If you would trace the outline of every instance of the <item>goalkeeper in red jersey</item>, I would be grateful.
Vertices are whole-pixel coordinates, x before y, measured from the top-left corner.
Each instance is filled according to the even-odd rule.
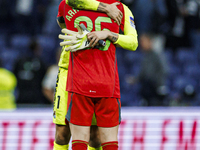
[[[67,5],[65,6],[64,2],[61,2],[59,9],[59,15],[64,16],[68,29],[77,30],[73,27],[83,21],[90,31],[100,31],[102,32],[93,32],[88,34],[88,37],[94,45],[100,39],[108,38],[105,47],[98,49],[93,48],[86,51],[78,51],[72,54],[70,60],[68,84],[67,90],[70,91],[71,98],[68,100],[71,102],[69,106],[67,118],[70,122],[72,133],[73,149],[83,149],[83,147],[87,147],[87,139],[89,128],[88,128],[91,124],[91,114],[95,113],[97,120],[97,124],[99,127],[101,135],[101,141],[103,145],[103,149],[109,149],[112,147],[116,148],[117,144],[117,135],[118,125],[120,121],[120,102],[119,83],[115,53],[115,47],[112,43],[117,44],[124,48],[131,50],[135,50],[137,47],[137,34],[133,22],[133,18],[132,14],[128,8],[120,3],[119,8],[125,14],[122,20],[121,27],[125,35],[118,35],[119,27],[114,21],[104,14],[73,9]],[[113,32],[101,31],[104,28],[110,29]],[[82,112],[79,112],[79,108],[84,111]],[[113,133],[109,137],[108,133]],[[84,110],[82,106],[86,106]],[[112,108],[107,106],[112,105]],[[90,110],[92,111],[85,111]]]
[[[63,50],[64,48],[65,50],[66,46],[63,46],[62,51],[58,65],[59,67],[59,72],[57,77],[57,81],[55,91],[54,102],[54,106],[53,121],[56,125],[56,130],[54,146],[54,150],[68,150],[68,144],[71,136],[68,124],[66,124],[65,119],[65,118],[67,111],[67,103],[68,99],[67,96],[68,92],[66,90],[66,84],[68,68],[69,60],[69,55],[70,53]],[[122,12],[115,6],[118,4],[110,4],[112,5],[100,3],[94,0],[88,1],[83,0],[79,0],[79,2],[82,1],[82,5],[77,5],[73,4],[74,7],[81,7],[84,9],[88,9],[96,11],[100,11],[106,13],[110,17],[116,20],[116,21],[119,25],[122,17]],[[88,144],[88,150],[101,150],[99,139],[97,133],[97,127],[93,126],[91,126],[91,139],[90,144],[94,147],[90,147]],[[61,28],[66,28],[66,26],[63,20],[63,16],[58,16],[58,22]],[[93,120],[92,125],[96,125],[96,121],[94,117]],[[97,148],[92,148],[95,147]]]

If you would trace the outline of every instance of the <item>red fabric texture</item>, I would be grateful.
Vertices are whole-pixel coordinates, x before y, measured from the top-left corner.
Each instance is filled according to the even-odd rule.
[[[102,145],[101,143],[103,150],[118,150],[118,141],[113,141],[111,142],[102,143]]]
[[[115,45],[111,42],[107,40],[106,45],[104,50],[100,50],[100,48],[92,48],[88,50],[84,50],[78,51],[71,53],[70,58],[68,72],[68,77],[66,90],[72,92],[84,95],[90,97],[111,97],[120,98],[120,91],[118,70],[116,56],[116,49]],[[105,13],[87,11],[85,10],[76,10],[69,6],[65,4],[65,1],[62,1],[59,6],[58,17],[64,16],[65,21],[65,25],[66,23],[69,30],[77,31],[78,30],[74,27],[74,23],[80,24],[83,23],[88,29],[92,31],[99,31],[105,29],[109,30],[116,33],[119,33],[119,29],[124,27],[118,25],[114,20],[109,18]],[[118,8],[123,12],[124,12],[122,4],[119,2]],[[122,20],[122,25],[124,21],[124,16]]]
[[[77,125],[86,126],[90,126],[92,121],[93,114],[95,113],[97,122],[97,126],[102,127],[113,127],[120,124],[121,120],[121,104],[120,99],[106,97],[108,98],[93,98],[82,95],[75,93],[68,92],[68,107],[67,118],[67,120],[71,123]]]
[[[79,140],[73,140],[72,143],[72,150],[87,150],[87,148],[88,142]]]

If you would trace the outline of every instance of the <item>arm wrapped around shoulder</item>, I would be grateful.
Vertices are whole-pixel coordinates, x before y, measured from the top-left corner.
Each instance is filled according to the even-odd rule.
[[[78,9],[92,10],[96,11],[98,7],[100,2],[99,2],[95,0],[66,0],[66,3],[71,6]]]

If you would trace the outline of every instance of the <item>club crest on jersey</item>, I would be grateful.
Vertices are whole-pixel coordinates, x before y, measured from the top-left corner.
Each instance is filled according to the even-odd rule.
[[[130,24],[134,29],[135,27],[135,25],[134,18],[130,16]]]

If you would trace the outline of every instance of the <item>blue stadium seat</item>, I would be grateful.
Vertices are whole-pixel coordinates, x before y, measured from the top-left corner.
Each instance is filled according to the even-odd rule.
[[[165,50],[164,53],[164,55],[168,64],[169,64],[173,63],[174,59],[174,57],[172,51],[169,50]]]
[[[124,50],[123,49],[118,47],[116,50],[117,60],[118,64],[120,64],[124,62]]]
[[[48,65],[56,62],[54,62],[55,60],[55,53],[57,49],[58,46],[59,48],[59,45],[57,45],[57,41],[56,41],[57,39],[53,37],[45,35],[37,35],[36,38],[37,42],[39,43],[42,48],[42,54],[41,58],[42,57],[45,63],[46,62]]]
[[[25,48],[27,50],[31,40],[31,37],[29,35],[25,35],[17,34],[15,36],[14,34],[11,38],[11,44],[10,42],[11,46],[11,47],[16,48],[23,51]]]
[[[139,96],[137,94],[130,92],[121,92],[121,100],[120,98],[121,101],[121,105],[124,106],[139,106],[140,104],[139,100]]]
[[[6,46],[6,36],[2,34],[1,36],[0,34],[0,47],[1,49]]]
[[[50,49],[51,50],[55,48],[56,44],[56,39],[53,37],[45,35],[37,35],[36,38],[37,41],[43,49]]]
[[[125,61],[131,64],[138,63],[141,61],[142,57],[143,57],[141,52],[137,51],[132,51],[124,50],[125,55],[124,56]]]
[[[199,106],[200,106],[200,93],[198,92],[195,100],[191,102],[191,106],[196,106],[194,107]]]
[[[132,85],[126,82],[126,77],[128,77],[128,75],[124,75],[126,76],[121,76],[120,79],[120,85],[121,91],[127,92],[132,90],[132,87],[131,89]]]
[[[173,78],[181,74],[181,70],[180,67],[174,64],[171,64],[169,67],[169,75],[168,73],[169,78]]]
[[[200,65],[187,65],[185,66],[184,67],[184,74],[190,76],[188,77],[192,77],[196,79],[200,78]]]
[[[197,89],[198,85],[197,80],[196,80],[193,78],[187,76],[179,75],[181,76],[176,76],[178,77],[174,78],[173,83],[173,90],[179,92],[180,92],[188,85],[190,85],[194,87],[194,89]]]
[[[139,74],[141,67],[139,63],[136,63],[132,65],[130,69],[130,74],[134,75],[135,76],[139,75]]]
[[[0,54],[1,59],[4,67],[9,70],[12,71],[13,71],[13,66],[16,60],[17,59],[18,59],[20,53],[16,49],[8,48],[4,48],[2,52]]]
[[[167,78],[165,84],[168,88],[170,94],[171,90],[172,92],[173,84],[173,78]],[[174,77],[175,79],[175,76]]]
[[[120,62],[118,62],[118,69],[119,77],[122,77],[126,75],[127,73],[126,68],[124,64]]]
[[[194,51],[191,49],[179,49],[176,56],[177,62],[182,66],[186,65],[187,64],[197,64],[198,62],[198,58]]]
[[[200,41],[199,43],[200,37],[200,32],[194,31],[193,33],[192,31],[192,35],[191,33],[193,47],[194,47],[196,51],[200,53]]]

